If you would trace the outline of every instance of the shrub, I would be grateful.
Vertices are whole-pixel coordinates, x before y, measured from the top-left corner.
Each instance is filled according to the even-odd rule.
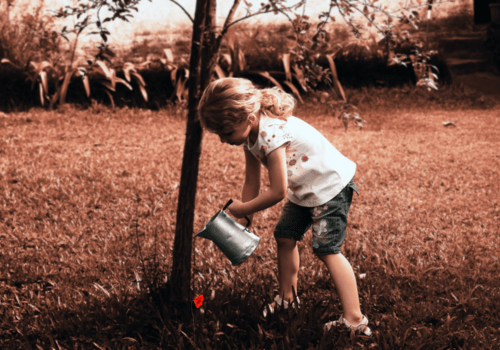
[[[52,30],[54,23],[54,17],[48,14],[43,13],[44,0],[39,1],[39,3],[34,5],[28,2],[24,3],[17,3],[16,0],[9,0],[6,9],[0,15],[0,59],[7,59],[11,62],[20,67],[28,67],[30,61],[47,61],[54,62],[59,58],[60,50],[60,39],[57,34]]]

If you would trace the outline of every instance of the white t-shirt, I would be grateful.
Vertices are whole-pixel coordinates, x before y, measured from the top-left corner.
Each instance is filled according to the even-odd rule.
[[[354,176],[356,169],[356,164],[343,155],[316,129],[301,119],[291,116],[286,121],[262,115],[259,125],[259,137],[252,146],[248,138],[243,147],[248,150],[267,168],[267,156],[274,150],[286,144],[286,153],[288,184],[288,199],[295,204],[306,207],[315,207],[325,203],[337,195],[349,182]]]

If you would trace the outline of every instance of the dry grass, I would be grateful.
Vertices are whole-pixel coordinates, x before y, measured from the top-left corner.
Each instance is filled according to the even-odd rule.
[[[323,334],[320,325],[342,312],[328,272],[312,254],[310,233],[299,246],[301,258],[298,292],[304,305],[298,314],[279,313],[265,320],[260,313],[277,288],[276,245],[271,234],[282,204],[258,214],[253,231],[262,237],[261,245],[248,262],[233,268],[225,257],[207,240],[195,240],[193,295],[205,294],[203,308],[194,310],[194,325],[182,325],[167,317],[162,320],[147,291],[148,282],[164,282],[171,263],[177,192],[185,128],[184,119],[167,113],[131,110],[89,112],[69,109],[63,114],[38,110],[0,117],[0,349],[189,348],[192,341],[199,348],[286,348],[373,348],[378,349],[497,348],[500,338],[499,226],[498,190],[500,162],[498,133],[500,114],[499,107],[450,110],[436,107],[416,109],[360,106],[370,123],[361,131],[351,127],[347,132],[321,108],[311,104],[299,108],[296,114],[323,132],[340,151],[358,164],[356,179],[361,195],[354,198],[344,251],[358,275],[365,272],[366,277],[358,280],[363,312],[369,317],[375,336],[370,339],[336,330]],[[244,174],[241,149],[221,144],[214,135],[204,136],[195,225],[195,232],[231,197],[239,197]],[[457,127],[443,127],[444,121],[453,121]]]

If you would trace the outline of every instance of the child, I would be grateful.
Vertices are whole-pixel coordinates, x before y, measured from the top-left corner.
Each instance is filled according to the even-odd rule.
[[[345,157],[319,132],[309,124],[291,115],[294,108],[293,97],[276,88],[258,90],[247,79],[225,78],[212,82],[204,91],[199,104],[199,114],[201,125],[209,131],[218,135],[222,142],[232,145],[243,145],[246,165],[246,175],[242,193],[242,201],[234,200],[227,210],[236,218],[247,216],[252,220],[252,214],[270,207],[288,197],[274,232],[278,248],[279,294],[274,301],[285,308],[293,298],[292,285],[296,292],[299,267],[299,255],[296,241],[301,241],[306,231],[313,226],[313,252],[327,266],[339,295],[344,313],[338,321],[332,321],[325,324],[327,330],[336,325],[343,324],[353,330],[369,335],[368,320],[361,312],[355,276],[351,266],[341,252],[340,247],[344,240],[348,212],[354,191],[359,192],[353,180],[356,168],[355,163]],[[261,163],[269,170],[270,189],[260,194],[260,179]],[[269,304],[269,308],[272,313],[274,308]]]

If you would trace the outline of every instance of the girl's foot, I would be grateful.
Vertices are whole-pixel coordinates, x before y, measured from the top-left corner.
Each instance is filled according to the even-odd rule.
[[[367,326],[369,322],[365,315],[363,318],[361,322],[357,325],[351,325],[348,321],[344,319],[343,315],[341,315],[338,321],[333,321],[327,322],[324,326],[325,331],[326,331],[330,330],[332,326],[335,326],[344,325],[351,330],[355,331],[355,332],[359,331],[365,335],[369,336],[373,335],[369,327]]]
[[[285,300],[284,300],[278,295],[277,295],[274,300],[276,300],[274,302],[270,304],[265,308],[264,307],[263,313],[264,317],[267,317],[268,307],[271,314],[273,314],[277,303],[279,306],[283,306],[284,309],[287,309],[289,307],[289,303]],[[298,295],[297,298],[296,303],[291,302],[293,303],[292,307],[298,306],[296,307],[300,309],[300,301]]]

